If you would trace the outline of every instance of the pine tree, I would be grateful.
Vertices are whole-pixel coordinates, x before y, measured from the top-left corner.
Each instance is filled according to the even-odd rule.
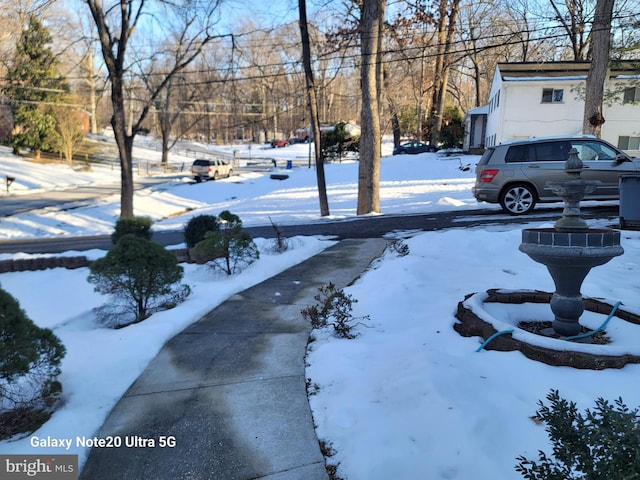
[[[27,27],[22,33],[17,43],[15,56],[7,72],[7,85],[3,91],[11,99],[14,122],[14,131],[8,142],[17,154],[21,148],[32,149],[38,159],[41,151],[50,148],[49,141],[55,126],[55,120],[51,112],[51,104],[58,102],[67,89],[66,83],[57,73],[56,69],[58,62],[49,45],[53,39],[47,30],[35,16],[31,16]]]

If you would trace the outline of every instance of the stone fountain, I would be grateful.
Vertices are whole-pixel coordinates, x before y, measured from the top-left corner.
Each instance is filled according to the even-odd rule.
[[[564,337],[577,335],[581,329],[579,319],[585,309],[581,291],[582,283],[592,267],[605,264],[613,258],[624,253],[620,243],[620,232],[608,229],[590,229],[587,224],[580,216],[580,201],[588,194],[594,191],[600,182],[581,180],[582,162],[578,156],[576,149],[572,149],[565,164],[565,170],[569,179],[562,181],[547,182],[554,193],[563,199],[565,204],[562,216],[552,228],[524,229],[519,249],[535,261],[545,265],[553,278],[556,289],[550,301],[551,309],[555,317],[552,327],[555,334]]]

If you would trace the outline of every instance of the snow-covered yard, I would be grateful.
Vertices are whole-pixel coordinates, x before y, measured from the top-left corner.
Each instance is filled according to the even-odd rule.
[[[333,445],[339,475],[349,480],[494,479],[519,478],[513,468],[517,455],[536,456],[537,449],[548,449],[547,434],[530,417],[550,389],[559,389],[562,395],[577,402],[580,408],[592,407],[595,397],[622,398],[631,406],[640,405],[640,389],[637,384],[640,366],[628,366],[619,370],[587,371],[532,362],[517,352],[476,351],[480,339],[460,337],[453,329],[455,308],[466,294],[494,288],[554,290],[548,271],[518,251],[521,227],[496,226],[431,232],[396,232],[396,237],[404,237],[409,253],[403,257],[390,250],[346,291],[357,300],[353,315],[370,315],[367,325],[358,327],[356,340],[335,339],[328,331],[315,331],[309,354],[307,375],[316,388],[310,399],[319,437]],[[15,296],[36,324],[52,328],[68,349],[62,366],[63,404],[36,434],[40,437],[93,436],[117,400],[168,339],[234,293],[300,261],[332,244],[330,239],[296,237],[290,250],[280,256],[269,252],[269,240],[257,239],[262,258],[241,274],[230,278],[215,277],[203,266],[185,265],[185,281],[193,286],[193,295],[175,309],[157,314],[142,323],[116,331],[97,326],[92,309],[106,301],[86,282],[87,269],[0,274],[0,286]],[[188,176],[172,176],[162,187],[138,191],[133,203],[137,214],[153,217],[156,230],[180,229],[192,215],[232,210],[248,225],[319,222],[314,170],[296,165],[286,181],[272,181],[266,173],[244,173],[222,181],[193,184]],[[478,157],[446,157],[433,154],[386,156],[382,161],[381,190],[382,214],[406,214],[478,207],[472,196],[473,172],[459,169],[461,163],[474,165]],[[117,197],[65,211],[46,209],[0,219],[0,239],[111,233],[120,203]],[[621,240],[626,253],[590,273],[583,286],[583,294],[623,303],[625,309],[640,310],[640,282],[637,277],[640,233],[624,231]],[[16,177],[10,194],[90,183],[118,182],[118,171],[73,172],[67,167],[38,166],[40,173],[31,172],[25,162],[2,150],[0,158],[4,171]],[[328,192],[332,220],[355,217],[357,168],[356,162],[326,165]],[[607,330],[615,342],[600,349],[622,347],[639,354],[640,327],[631,327],[614,318]],[[44,453],[26,437],[0,442],[2,453]],[[306,144],[277,149],[282,159],[307,155]],[[550,312],[527,306],[518,315],[551,316]],[[490,313],[500,320],[517,314],[498,309]],[[156,159],[157,152],[140,148],[137,155]],[[88,451],[75,448],[63,453],[78,453],[82,464]],[[81,252],[95,259],[104,251]],[[601,319],[589,316],[585,321],[597,324]],[[0,258],[29,256],[17,253]]]

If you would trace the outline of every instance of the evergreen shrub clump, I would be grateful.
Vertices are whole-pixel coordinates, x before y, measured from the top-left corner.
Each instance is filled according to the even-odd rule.
[[[152,237],[152,233],[151,229],[153,222],[149,217],[133,217],[131,218],[120,218],[116,223],[114,231],[111,236],[113,245],[117,243],[122,236],[129,234],[133,234],[150,241]]]
[[[22,310],[17,300],[0,288],[0,439],[9,437],[17,433],[36,430],[50,415],[51,410],[62,391],[62,387],[57,378],[60,373],[60,364],[66,352],[63,345],[50,329],[38,327]]]
[[[212,215],[198,215],[190,219],[186,225],[184,231],[184,237],[187,248],[192,248],[199,242],[203,240],[208,232],[215,232],[219,230],[219,221],[217,217]]]
[[[91,264],[88,282],[95,284],[95,291],[111,296],[113,302],[97,310],[99,318],[106,324],[119,327],[144,320],[157,311],[172,308],[189,295],[191,289],[186,285],[179,284],[183,277],[183,269],[178,263],[177,257],[159,244],[133,234],[127,234],[120,238],[116,244],[112,246],[106,255]]]
[[[552,390],[546,397],[550,405],[539,402],[539,407],[534,418],[544,423],[552,445],[552,456],[548,455],[540,449],[537,461],[528,459],[523,456],[517,458],[516,471],[528,480],[621,480],[640,479],[640,423],[637,409],[629,409],[620,397],[612,403],[599,397],[596,401],[594,410],[587,409],[584,414],[579,412],[575,403],[561,398],[557,390]]]
[[[242,220],[236,215],[225,209],[218,217],[219,224],[218,229],[206,232],[205,237],[189,250],[189,256],[199,263],[208,263],[216,270],[220,270],[228,275],[232,275],[239,272],[259,258],[259,251],[250,234],[242,229]]]

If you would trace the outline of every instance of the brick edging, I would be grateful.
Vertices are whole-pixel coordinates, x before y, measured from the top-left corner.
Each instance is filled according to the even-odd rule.
[[[640,363],[640,356],[625,354],[619,356],[591,354],[568,350],[555,350],[527,343],[516,339],[510,334],[505,334],[497,337],[484,347],[486,350],[509,351],[519,351],[529,359],[555,366],[567,366],[580,369],[600,370],[610,368],[621,368],[630,363],[635,364]],[[480,336],[484,341],[497,332],[492,324],[481,319],[470,309],[464,306],[464,301],[460,301],[457,308],[456,317],[459,321],[452,326],[463,337]],[[528,302],[533,303],[547,303],[551,297],[551,293],[536,291],[499,291],[494,289],[486,291],[489,296],[484,302],[512,303],[516,304]],[[612,306],[598,300],[590,298],[585,298],[585,310],[608,314],[611,310]],[[640,317],[636,315],[618,308],[614,315],[627,321],[640,324]],[[470,294],[465,299],[475,294]]]

